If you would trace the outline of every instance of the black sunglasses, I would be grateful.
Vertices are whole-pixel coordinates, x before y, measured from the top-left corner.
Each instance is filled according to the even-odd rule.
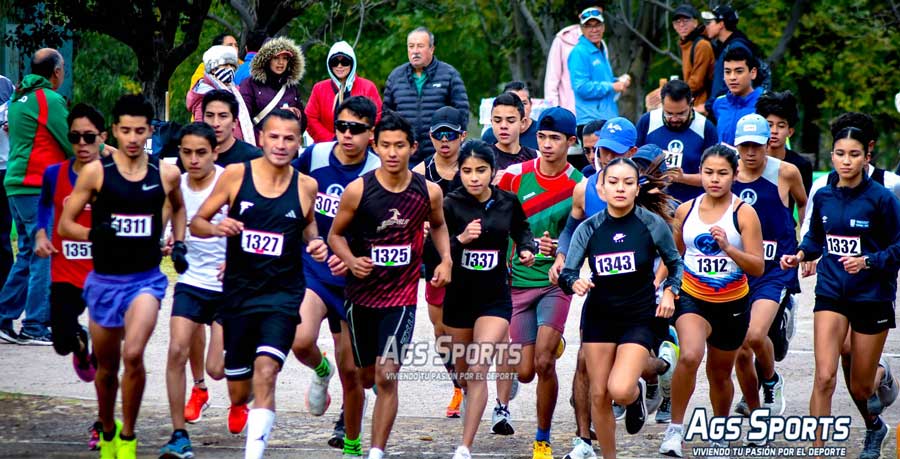
[[[352,61],[350,58],[343,56],[336,56],[329,60],[329,67],[335,67],[339,65],[346,66],[348,67],[352,65]]]
[[[69,132],[67,136],[70,143],[73,144],[79,144],[81,139],[83,138],[86,144],[94,144],[99,134],[95,133],[87,133]]]
[[[431,133],[432,137],[440,141],[455,141],[460,137],[460,133],[452,130],[440,130]]]
[[[343,133],[349,130],[351,134],[356,135],[361,134],[367,131],[371,127],[367,124],[357,122],[340,120],[335,122],[335,128],[338,132]]]

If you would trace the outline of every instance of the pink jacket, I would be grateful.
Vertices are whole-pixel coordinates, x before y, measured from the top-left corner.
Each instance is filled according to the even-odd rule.
[[[568,67],[568,56],[577,43],[579,38],[582,34],[579,25],[574,24],[564,28],[556,34],[550,49],[546,64],[544,88],[544,99],[548,101],[553,105],[558,105],[575,113],[575,99],[570,79]]]

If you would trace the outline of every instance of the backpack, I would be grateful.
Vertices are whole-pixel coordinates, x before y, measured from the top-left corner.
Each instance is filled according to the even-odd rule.
[[[150,140],[151,146],[150,155],[161,158],[178,157],[178,141],[177,136],[182,126],[178,123],[174,122],[167,122],[155,119],[151,121],[154,131]]]

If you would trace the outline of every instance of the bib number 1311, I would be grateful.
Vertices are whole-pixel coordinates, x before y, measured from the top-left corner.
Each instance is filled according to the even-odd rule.
[[[371,257],[372,261],[375,266],[392,267],[409,265],[411,258],[411,248],[408,244],[401,246],[372,246],[371,251]]]

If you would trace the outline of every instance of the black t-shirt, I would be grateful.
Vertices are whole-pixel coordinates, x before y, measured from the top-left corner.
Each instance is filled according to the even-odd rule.
[[[533,149],[524,146],[520,146],[520,149],[518,153],[513,155],[500,150],[495,144],[491,146],[495,154],[497,170],[503,170],[512,165],[517,164],[537,158],[537,151]]]

